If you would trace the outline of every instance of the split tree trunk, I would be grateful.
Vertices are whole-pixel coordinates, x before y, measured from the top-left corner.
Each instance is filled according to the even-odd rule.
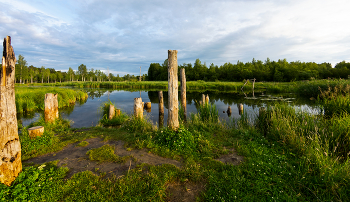
[[[58,109],[58,105],[57,94],[47,93],[45,96],[45,112],[44,110],[45,117],[45,121],[48,122],[54,122],[59,116]]]
[[[187,117],[187,111],[186,94],[186,82],[185,69],[183,68],[180,69],[181,81],[181,105],[184,111],[184,121],[186,121]]]
[[[168,103],[169,101],[168,116],[167,125],[170,129],[175,130],[179,129],[178,112],[178,71],[177,54],[177,50],[168,50]]]
[[[11,184],[22,170],[21,153],[21,147],[18,134],[18,130],[16,112],[14,80],[15,82],[15,68],[16,60],[12,45],[11,44],[11,37],[7,36],[4,40],[3,44],[3,48],[2,67],[0,70],[0,84],[1,82],[0,91],[0,182],[8,186],[12,185]]]

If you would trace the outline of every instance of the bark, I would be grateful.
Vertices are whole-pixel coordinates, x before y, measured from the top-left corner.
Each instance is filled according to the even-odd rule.
[[[11,44],[11,37],[7,36],[4,40],[3,44],[3,48],[2,67],[0,70],[0,84],[1,82],[0,91],[0,182],[8,186],[12,185],[11,184],[22,170],[21,153],[21,146],[19,141],[17,121],[16,112],[14,80],[15,82],[15,68],[16,60],[12,45]]]
[[[171,129],[176,131],[179,127],[178,114],[178,71],[177,54],[177,50],[168,50],[168,99],[169,103],[168,114],[167,126]]]
[[[44,110],[45,117],[45,121],[48,122],[54,122],[59,116],[58,109],[58,105],[57,94],[47,93],[45,96],[45,112]]]

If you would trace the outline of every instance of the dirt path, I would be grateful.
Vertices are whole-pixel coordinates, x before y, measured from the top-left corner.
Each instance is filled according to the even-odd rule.
[[[58,152],[44,155],[39,157],[33,158],[23,162],[26,163],[30,163],[41,164],[52,161],[59,160],[57,166],[66,166],[70,169],[67,178],[69,178],[76,173],[84,171],[89,170],[95,173],[97,168],[99,172],[104,172],[108,174],[114,173],[118,177],[123,175],[130,169],[135,168],[137,164],[146,163],[153,165],[171,164],[181,168],[181,163],[175,160],[164,158],[150,153],[145,149],[140,150],[136,150],[127,151],[124,147],[124,141],[104,141],[99,138],[93,138],[91,139],[85,139],[89,144],[84,147],[77,147],[77,143],[69,145],[62,150]],[[100,163],[96,161],[91,161],[86,154],[88,150],[101,147],[107,144],[115,146],[115,154],[121,157],[131,155],[132,155],[138,160],[134,162],[130,160],[124,163],[114,163],[110,162]]]

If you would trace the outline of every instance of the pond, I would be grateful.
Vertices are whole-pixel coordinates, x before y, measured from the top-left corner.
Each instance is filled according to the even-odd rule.
[[[306,111],[310,113],[319,113],[319,109],[314,102],[304,98],[297,97],[293,94],[289,94],[267,95],[263,92],[253,94],[248,94],[241,92],[197,91],[188,91],[186,96],[187,100],[187,117],[190,117],[190,113],[197,113],[198,102],[202,99],[202,94],[209,95],[210,103],[216,105],[221,120],[229,122],[233,119],[239,119],[241,115],[239,108],[239,104],[243,104],[244,112],[253,120],[258,113],[260,107],[263,107],[269,104],[273,104],[277,102],[287,102],[299,110]],[[152,106],[150,111],[144,111],[144,116],[148,118],[153,124],[157,125],[159,124],[158,91],[138,91],[99,89],[85,89],[88,93],[89,97],[85,102],[81,103],[78,102],[74,105],[64,109],[60,109],[60,116],[65,119],[71,120],[72,122],[71,127],[76,128],[96,126],[101,118],[102,114],[101,109],[102,105],[109,100],[119,109],[128,114],[133,114],[133,110],[134,98],[141,96],[143,102],[151,102]],[[22,121],[22,125],[26,126],[38,119],[40,117],[40,113],[33,113],[26,116],[18,117]],[[166,123],[168,112],[168,95],[167,91],[163,91],[164,103],[164,126]],[[231,107],[232,113],[230,114],[226,113],[229,105]]]

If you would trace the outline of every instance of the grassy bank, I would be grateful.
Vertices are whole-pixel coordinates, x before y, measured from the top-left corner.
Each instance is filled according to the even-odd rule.
[[[188,190],[188,186],[205,184],[205,187],[196,198],[201,201],[343,201],[350,201],[349,147],[349,115],[345,112],[329,117],[298,112],[288,105],[275,105],[267,108],[259,117],[255,123],[250,123],[245,114],[238,120],[233,120],[227,123],[220,121],[214,105],[201,106],[199,113],[190,115],[187,122],[182,122],[178,132],[153,126],[150,122],[131,117],[127,117],[117,121],[121,128],[109,128],[97,127],[86,129],[70,129],[65,120],[59,120],[52,124],[45,124],[42,119],[33,125],[45,125],[45,135],[30,140],[25,127],[20,135],[23,159],[29,159],[47,153],[61,150],[66,145],[74,143],[84,146],[84,140],[96,137],[106,140],[122,140],[126,142],[125,147],[131,150],[146,149],[151,153],[164,157],[179,160],[182,164],[181,168],[167,164],[156,166],[142,163],[122,176],[109,176],[96,170],[76,173],[70,178],[64,179],[70,170],[66,167],[57,167],[57,161],[40,165],[26,165],[20,175],[10,188],[0,184],[0,199],[6,201],[21,200],[44,201],[168,201],[170,194],[166,187],[179,183],[182,190]],[[105,146],[97,150],[90,150],[89,155],[96,154],[93,159],[101,159],[101,153],[103,161],[118,162],[122,160],[110,147]],[[239,165],[226,164],[216,160],[220,156],[231,153],[233,147],[245,160]],[[109,103],[103,106],[105,117]],[[326,96],[321,100],[331,99],[331,96]]]
[[[22,113],[34,111],[39,110],[44,110],[45,107],[44,102],[45,98],[45,94],[48,93],[58,94],[58,100],[59,108],[66,107],[73,104],[77,101],[82,101],[82,102],[86,100],[88,96],[86,92],[79,90],[69,89],[65,88],[49,87],[16,87],[15,91],[16,101],[16,105],[17,113]]]

